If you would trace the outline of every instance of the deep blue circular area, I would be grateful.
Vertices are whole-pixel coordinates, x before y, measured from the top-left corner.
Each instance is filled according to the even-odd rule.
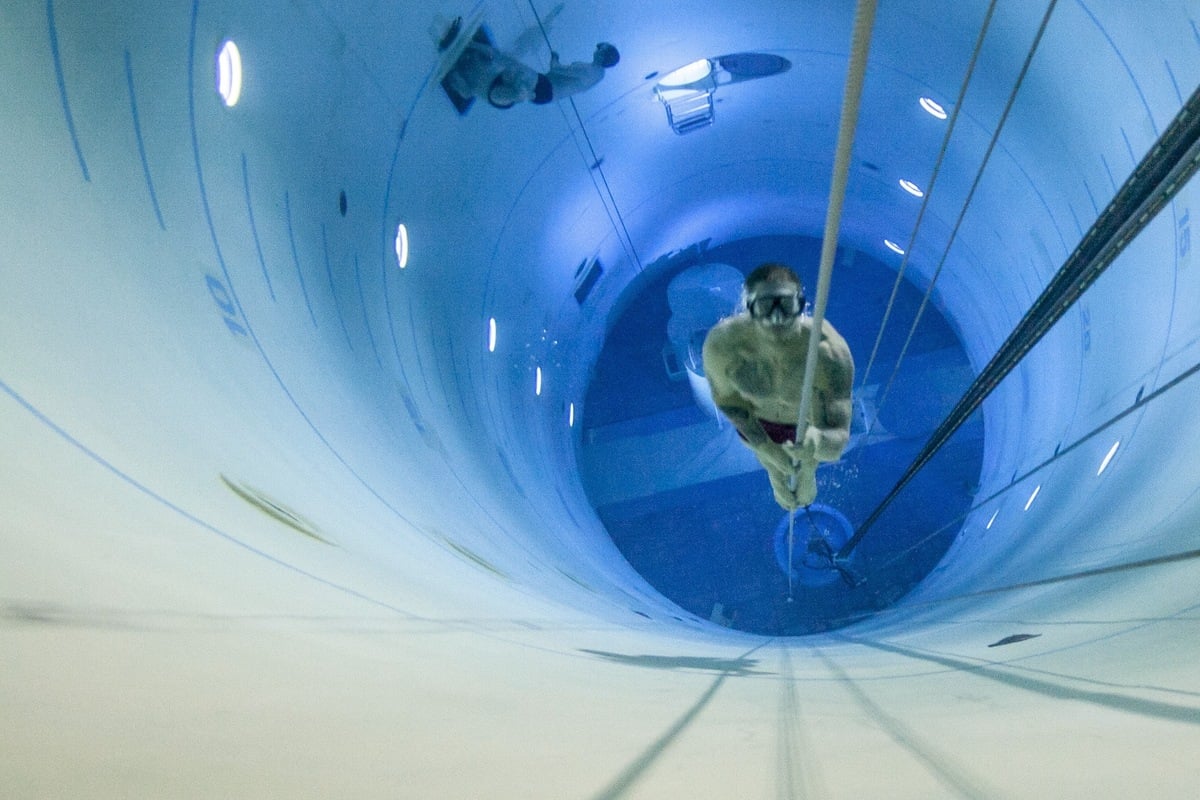
[[[828,505],[814,503],[806,509],[799,509],[793,512],[795,516],[792,551],[789,564],[788,540],[789,526],[789,515],[785,514],[780,520],[775,530],[773,541],[775,560],[786,577],[790,570],[792,580],[798,585],[810,587],[819,587],[831,584],[839,579],[839,573],[833,566],[831,559],[824,555],[819,548],[810,547],[810,542],[821,539],[827,547],[825,553],[835,553],[852,537],[853,529],[848,519],[840,512]]]
[[[839,569],[815,554],[807,565],[809,520],[798,518],[791,588],[786,567],[786,517],[780,537],[780,514],[767,475],[733,432],[699,403],[679,358],[672,359],[670,282],[696,265],[728,265],[745,275],[767,260],[790,264],[810,287],[816,285],[822,242],[810,237],[764,236],[709,247],[706,241],[654,262],[627,287],[611,312],[613,319],[586,394],[578,452],[582,482],[598,515],[629,564],[666,597],[703,620],[763,635],[803,635],[836,629],[895,603],[934,569],[958,533],[977,486],[984,443],[983,418],[978,412],[895,497],[853,551],[853,564]],[[951,320],[940,314],[936,298],[925,306],[922,289],[904,280],[893,296],[897,267],[861,251],[842,251],[826,317],[846,340],[857,362],[850,442],[839,461],[821,464],[817,471],[817,500],[856,527],[869,518],[921,450],[933,428],[952,408],[975,376]],[[819,514],[813,520],[836,541],[844,541],[845,526]],[[889,326],[875,350],[880,324],[890,306]],[[866,376],[866,363],[874,350],[876,362]]]

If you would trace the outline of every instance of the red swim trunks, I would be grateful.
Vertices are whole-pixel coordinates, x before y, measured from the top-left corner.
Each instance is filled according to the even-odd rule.
[[[759,419],[758,421],[769,438],[776,444],[793,443],[796,441],[797,426],[796,425],[780,423]],[[745,441],[745,437],[739,432],[739,436]]]

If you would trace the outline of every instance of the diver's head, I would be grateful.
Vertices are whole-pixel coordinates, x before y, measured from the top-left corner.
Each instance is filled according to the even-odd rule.
[[[597,44],[593,59],[593,63],[606,69],[614,66],[620,61],[620,56],[616,47],[606,42]]]
[[[804,310],[805,300],[802,283],[796,274],[787,266],[776,263],[765,263],[754,270],[746,279],[743,292],[743,301],[748,312],[754,321],[768,328],[789,328]]]

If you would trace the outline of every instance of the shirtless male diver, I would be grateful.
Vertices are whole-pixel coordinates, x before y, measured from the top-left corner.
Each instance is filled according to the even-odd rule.
[[[813,320],[803,314],[805,303],[801,281],[789,267],[770,262],[755,269],[746,279],[743,290],[744,311],[724,319],[709,331],[703,347],[703,364],[715,404],[730,421],[767,471],[777,503],[788,511],[811,504],[817,496],[816,470],[819,463],[838,460],[848,443],[852,414],[851,390],[854,372],[853,358],[845,341],[827,320],[823,322],[808,419],[802,435],[796,435],[803,380]]]

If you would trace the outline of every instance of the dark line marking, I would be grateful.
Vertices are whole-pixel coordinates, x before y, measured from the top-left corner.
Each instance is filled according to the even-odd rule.
[[[393,181],[407,124],[407,117],[397,137],[385,184],[385,190],[382,205],[381,238],[382,291],[385,309],[385,317],[395,355],[400,368],[401,378],[405,384],[409,384],[395,331],[395,325],[392,313],[388,277],[390,271],[389,263],[395,263],[394,242],[396,232],[395,225],[389,226],[389,206]],[[389,260],[389,240],[393,245],[393,253]]]
[[[835,662],[818,649],[816,654],[869,718],[874,720],[882,731],[898,746],[909,753],[929,770],[943,785],[954,790],[954,795],[967,798],[998,797],[998,793],[984,785],[980,779],[967,772],[963,766],[922,739],[915,730],[899,719],[889,714],[871,699],[856,682]]]
[[[1037,184],[1031,177],[1019,160],[1014,157],[1007,147],[1001,145],[1000,148],[1003,153],[1008,156],[1011,162],[1024,177],[1029,189],[1036,195],[1053,227],[1064,251],[1069,252],[1071,247],[1066,240],[1051,206]]]
[[[385,258],[382,271],[382,293],[384,302],[385,318],[393,349],[400,371],[400,376],[405,386],[409,386],[410,382],[407,376],[395,329],[395,322],[393,314],[388,283],[388,275],[390,271],[386,257]]]
[[[458,368],[453,368],[454,382],[455,388],[463,413],[462,421],[467,422],[472,419],[472,415],[468,409],[462,385],[458,378],[459,374]],[[451,367],[455,364],[456,356],[454,349],[454,339],[448,336],[446,340],[449,353]]]
[[[796,754],[804,752],[803,743],[795,741],[794,731],[799,721],[800,710],[795,683],[795,677],[788,647],[781,643],[780,648],[781,677],[780,686],[780,700],[776,716],[777,721],[775,750],[776,754],[777,797],[783,800],[797,800],[801,795],[797,791],[801,776],[796,763]],[[803,791],[802,784],[799,788]]]
[[[1184,101],[1178,82],[1169,62],[1164,60],[1164,64],[1179,104],[1182,105]],[[1194,29],[1194,22],[1193,24],[1193,31]]]
[[[1200,361],[1144,397],[1145,385],[1140,387],[1132,405],[1114,415],[1074,441],[1064,449],[1028,470],[1023,475],[1016,471],[1009,484],[973,506],[949,525],[953,525],[974,511],[987,505],[1044,469],[1147,405],[1185,381],[1200,373]],[[940,533],[950,526],[945,526],[934,534]]]
[[[1023,633],[1021,634],[1015,634],[1007,636],[987,646],[990,648],[1005,646],[1021,642],[1040,637],[1043,634],[1035,634]]]
[[[1095,216],[1098,217],[1100,212],[1099,208],[1094,195],[1089,185],[1085,179],[1083,183],[1085,190],[1093,207]]]
[[[324,263],[330,289],[338,319],[344,334],[346,342],[351,352],[355,352],[337,296],[329,256],[326,225],[322,223],[321,228],[322,246]]]
[[[1189,21],[1193,34],[1198,46],[1200,46],[1200,28],[1199,30],[1196,23],[1193,19],[1189,18]]]
[[[1122,53],[1106,29],[1082,0],[1077,0],[1077,4],[1092,21],[1108,43],[1127,74],[1141,101],[1151,125],[1155,138],[1159,137],[1160,133],[1151,112],[1151,107],[1132,69]]]
[[[47,0],[47,15],[50,47],[62,106],[66,124],[78,161],[85,182],[90,182],[90,175],[77,133],[69,102],[57,33],[54,12],[53,0]]]
[[[249,183],[247,158],[243,151],[241,158],[244,190],[248,219],[255,247],[256,255],[262,271],[272,302],[276,302],[276,297],[262,250],[254,214]]]
[[[1066,582],[1167,564],[1180,562],[1200,558],[1200,550],[1192,550],[1086,570],[1068,574],[1018,583],[1000,587],[962,594],[948,599],[960,599],[994,594]]]
[[[879,616],[887,613],[911,610],[915,608],[931,607],[961,600],[1016,591],[1084,579],[1121,572],[1182,562],[1200,558],[1200,549],[1197,549],[1092,569],[1040,579],[954,595],[930,600],[911,603],[900,606],[852,615],[836,621],[847,624]]]
[[[488,260],[488,269],[484,272],[485,287],[480,312],[483,317],[489,317],[488,310],[495,302],[498,281],[492,281],[492,275],[503,271],[491,268],[496,265],[499,252],[504,245],[504,238],[524,196],[545,165],[552,159],[557,152],[572,136],[569,132],[549,148],[546,156],[532,170],[521,187],[516,193],[503,221],[499,227],[491,253]]]
[[[246,325],[246,330],[264,362],[287,399],[326,449],[365,489],[402,522],[419,529],[415,522],[402,513],[359,474],[321,432],[294,396],[269,358],[242,308],[217,238],[202,170],[195,109],[195,70],[188,69],[188,102],[189,124],[194,163],[205,219],[218,263],[227,283],[233,302]],[[507,528],[485,507],[476,500],[466,484],[454,470],[453,465],[445,461],[447,468],[480,510],[497,528],[511,540],[516,541]],[[189,37],[188,64],[194,64],[199,7],[199,0],[193,0]],[[544,649],[524,643],[527,648]],[[400,367],[403,379],[403,363]]]
[[[194,160],[202,206],[216,257],[233,301],[260,356],[290,403],[320,441],[340,464],[347,469],[366,490],[399,519],[415,528],[416,524],[402,513],[386,499],[353,468],[320,431],[296,399],[269,358],[242,308],[216,235],[202,170],[195,112],[194,70],[188,69],[188,88],[189,124]],[[199,0],[193,0],[192,15],[189,39],[188,64],[194,64]]]
[[[411,619],[426,619],[406,610],[374,598],[305,570],[251,545],[239,539],[177,505],[120,469],[83,443],[48,417],[1,379],[0,390],[9,396],[40,422],[81,453],[131,487],[192,523],[197,525],[227,541],[290,571],[369,603],[397,613]]]
[[[1125,128],[1122,126],[1120,130],[1122,136],[1132,163],[1136,167],[1138,160],[1135,154]]]
[[[210,206],[207,197],[207,190],[200,155],[196,122],[195,97],[195,70],[191,68],[195,61],[196,32],[199,7],[199,0],[193,0],[188,56],[188,106],[191,138],[195,170],[197,175],[199,193],[207,227],[217,260],[226,279],[226,283],[239,316],[246,321],[239,299],[234,290],[216,234]]]
[[[415,326],[415,322],[412,305],[412,298],[408,297],[408,321],[410,329],[410,340],[412,344],[412,354],[416,361],[417,373],[422,376],[422,381],[426,389],[427,396],[432,397],[424,365],[421,356],[417,332]]]
[[[445,535],[438,533],[438,538],[455,553],[497,577],[511,583],[513,579],[509,575],[486,559],[465,545],[454,541]]]
[[[1144,717],[1181,722],[1200,726],[1200,709],[1192,707],[1122,695],[1116,693],[1077,689],[1043,680],[1008,674],[987,663],[976,663],[870,640],[844,636],[839,638],[865,647],[943,666],[958,672],[974,675],[1019,690],[1058,700],[1072,700],[1112,710],[1130,713]]]
[[[287,229],[291,252],[305,302],[315,329],[319,327],[310,301],[298,255],[298,251],[294,234],[294,230],[289,193],[285,190],[284,194]]]
[[[616,800],[624,795],[645,772],[695,719],[710,702],[733,671],[725,669],[710,686],[686,712],[610,783],[594,796],[594,800]],[[774,640],[767,640],[739,658],[743,659]]]
[[[1113,173],[1103,153],[1101,153],[1100,158],[1110,180],[1110,182],[1113,188],[1114,194],[1118,189]]]
[[[364,317],[364,324],[373,353],[378,366],[382,370],[382,363],[371,327],[361,280],[361,274],[357,252],[353,256],[354,264],[355,279],[359,297]]]
[[[292,509],[273,499],[261,490],[230,479],[223,474],[219,476],[225,485],[238,496],[276,521],[305,536],[326,545],[336,546],[336,543],[324,538],[316,525]]]
[[[287,399],[326,449],[359,483],[368,492],[401,521],[419,530],[417,524],[402,513],[358,473],[321,432],[294,396],[269,358],[243,310],[217,238],[201,163],[195,105],[195,70],[188,69],[188,102],[189,124],[195,170],[205,219],[218,263],[227,283],[233,301],[246,325],[246,330],[264,362]],[[509,540],[516,541],[509,530],[484,506],[476,500],[469,487],[447,459],[443,459],[446,467],[476,506]],[[199,0],[193,0],[189,39],[188,64],[194,64],[198,22]],[[407,383],[403,362],[399,362],[401,377],[405,383],[398,388],[402,391]],[[557,651],[522,643],[523,647],[551,652]]]
[[[1077,229],[1078,236],[1082,237],[1084,233],[1080,220],[1074,209],[1072,204],[1068,203],[1068,208]]]
[[[133,126],[139,155],[142,163],[145,180],[154,212],[161,230],[166,230],[164,219],[157,198],[145,148],[136,98],[130,51],[127,48],[124,52],[124,60]]]

